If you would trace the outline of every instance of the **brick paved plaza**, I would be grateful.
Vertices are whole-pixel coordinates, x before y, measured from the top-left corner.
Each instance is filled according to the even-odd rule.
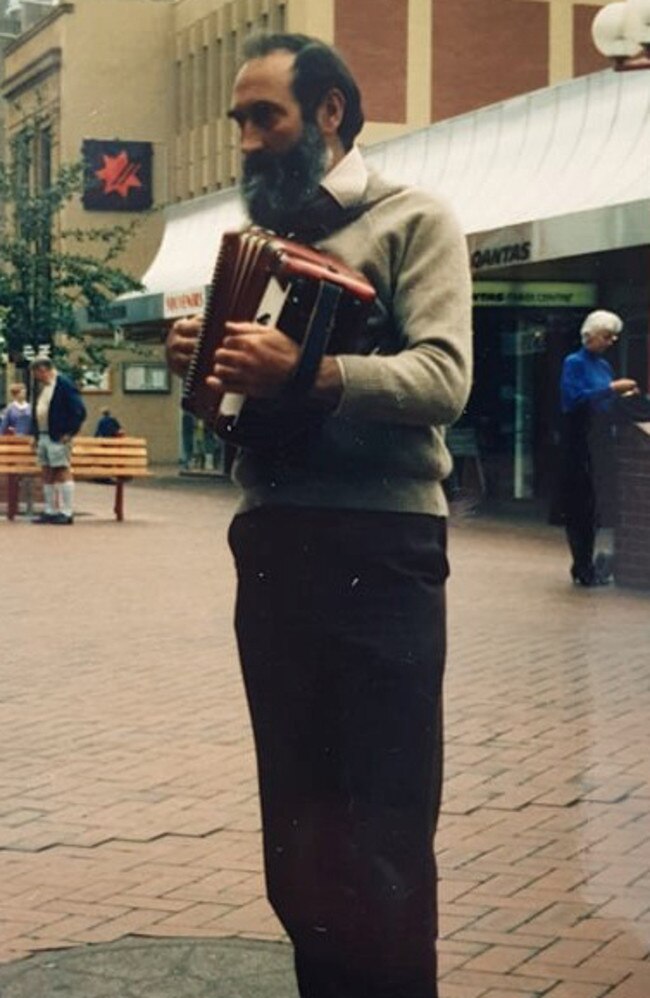
[[[254,760],[231,628],[234,579],[224,533],[236,496],[226,484],[154,485],[127,488],[125,523],[111,520],[112,489],[99,485],[78,485],[78,522],[66,530],[0,520],[2,561],[0,658],[0,960],[5,966],[42,950],[64,949],[137,937],[171,940],[223,937],[280,941],[281,931],[263,897]],[[442,907],[442,998],[650,998],[650,595],[613,588],[573,590],[561,533],[553,528],[475,518],[460,519],[451,530],[450,643],[447,688],[447,773],[444,809],[438,840]]]

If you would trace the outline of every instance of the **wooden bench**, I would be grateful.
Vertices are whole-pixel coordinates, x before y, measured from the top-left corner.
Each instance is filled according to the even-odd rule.
[[[124,484],[134,478],[149,476],[146,439],[131,437],[98,438],[78,436],[74,438],[72,452],[72,470],[75,480],[102,480],[116,485],[114,509],[116,519],[121,522],[124,518]],[[38,476],[42,471],[37,463],[32,438],[23,436],[0,436],[0,474],[7,477],[7,518],[13,521],[18,510],[19,479],[24,476]]]
[[[6,500],[7,518],[13,520],[18,510],[19,500],[20,479],[24,477],[33,477],[40,476],[40,468],[36,463],[32,437],[3,435],[0,438],[0,474],[4,488],[0,487],[0,500]]]

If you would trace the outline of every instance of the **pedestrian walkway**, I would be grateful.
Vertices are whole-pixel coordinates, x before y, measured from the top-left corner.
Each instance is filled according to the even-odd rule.
[[[77,487],[79,514],[72,529],[0,521],[2,558],[0,656],[0,992],[6,998],[126,998],[232,998],[236,995],[293,998],[288,947],[264,896],[254,759],[231,626],[234,577],[225,534],[237,498],[229,485],[217,482],[129,486],[127,521],[115,523],[106,486],[82,483]],[[438,839],[441,885],[441,998],[648,998],[650,994],[650,653],[650,595],[608,587],[592,590],[571,588],[562,536],[555,528],[468,517],[451,529],[450,638],[446,700],[447,756],[444,808]]]

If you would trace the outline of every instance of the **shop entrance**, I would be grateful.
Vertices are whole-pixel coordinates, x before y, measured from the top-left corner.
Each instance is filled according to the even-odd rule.
[[[544,508],[553,490],[560,416],[559,405],[559,380],[564,357],[580,345],[579,330],[584,318],[594,305],[596,289],[591,285],[530,283],[482,282],[475,285],[474,336],[475,360],[474,384],[466,412],[455,431],[472,432],[480,462],[486,499],[503,503],[527,503]]]
[[[579,345],[578,330],[586,312],[567,310],[553,314],[490,309],[477,310],[475,324],[475,372],[473,389],[462,425],[473,427],[482,463],[486,496],[499,501],[520,500],[536,500],[541,503],[549,498],[553,485],[553,467],[559,427],[559,380],[563,358]]]

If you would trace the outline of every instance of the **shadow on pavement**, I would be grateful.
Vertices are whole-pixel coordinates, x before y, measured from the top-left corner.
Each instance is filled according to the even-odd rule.
[[[94,945],[46,953],[0,968],[0,993],[3,998],[53,998],[60,995],[69,998],[293,998],[295,991],[291,950],[287,944],[236,939],[151,940],[131,937],[108,945]]]

